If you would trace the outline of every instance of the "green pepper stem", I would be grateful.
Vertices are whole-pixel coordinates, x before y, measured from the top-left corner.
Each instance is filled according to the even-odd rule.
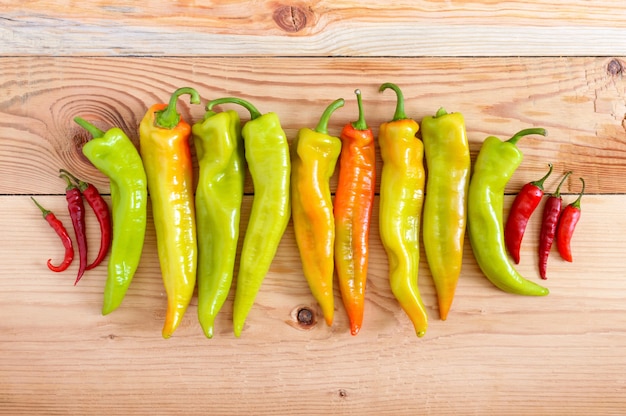
[[[397,102],[395,112],[392,121],[404,120],[408,118],[405,112],[404,103],[404,97],[402,92],[399,87],[395,84],[391,83],[384,83],[379,87],[379,92],[381,92],[388,88],[394,90],[397,96]]]
[[[545,181],[550,175],[552,173],[553,167],[552,163],[548,163],[549,169],[549,170],[546,175],[541,178],[541,179],[531,182],[531,184],[543,190],[543,185]]]
[[[545,129],[541,128],[530,128],[528,129],[523,129],[506,141],[513,144],[515,144],[518,142],[521,137],[534,134],[545,136],[547,135],[547,131]]]
[[[46,209],[41,205],[38,202],[33,196],[30,197],[36,205],[41,211],[44,218],[49,214],[52,212]]]
[[[176,107],[177,101],[181,95],[188,94],[191,96],[190,102],[193,104],[200,104],[200,98],[198,93],[195,89],[188,87],[178,88],[171,96],[170,100],[166,108],[163,110],[156,112],[155,122],[156,126],[167,129],[173,129],[180,123],[180,115],[177,111]]]
[[[582,177],[578,178],[581,180],[582,184],[582,189],[577,199],[573,202],[570,205],[575,208],[580,209],[580,205],[581,199],[585,191],[585,182],[583,178]]]
[[[345,105],[345,99],[339,98],[330,104],[325,110],[321,116],[319,121],[314,131],[324,134],[328,135],[328,124],[330,117],[335,110]]]
[[[105,132],[101,130],[92,124],[88,122],[80,117],[75,117],[74,120],[76,123],[85,129],[91,134],[93,138],[99,138],[104,136]]]
[[[435,118],[441,117],[448,114],[447,110],[443,107],[440,107],[436,113],[434,117]]]
[[[365,119],[364,114],[361,95],[361,90],[357,89],[353,92],[356,94],[359,113],[359,117],[357,121],[353,122],[352,125],[356,130],[364,130],[368,129],[368,127]]]
[[[562,185],[572,172],[573,171],[567,171],[564,176],[561,180],[557,187],[555,192],[551,195],[554,197],[560,198],[560,189]]]
[[[66,175],[70,177],[79,188],[82,192],[83,191],[88,187],[88,183],[85,182],[79,179],[74,175],[68,171],[64,169],[59,169],[59,172]]]
[[[67,175],[63,173],[58,176],[66,180],[67,184],[66,190],[71,190],[77,187],[72,181],[70,177]]]
[[[252,121],[262,115],[257,109],[254,105],[247,101],[240,98],[234,97],[223,97],[225,98],[216,99],[209,102],[206,109],[211,110],[216,105],[228,103],[232,103],[240,105],[247,109],[250,113]]]

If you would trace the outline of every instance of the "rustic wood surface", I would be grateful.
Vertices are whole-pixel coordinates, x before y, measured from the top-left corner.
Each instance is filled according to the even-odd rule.
[[[0,228],[2,232],[0,282],[0,415],[170,414],[573,415],[617,415],[626,412],[626,279],[624,275],[626,174],[626,32],[621,1],[588,2],[580,0],[567,2],[395,2],[393,7],[377,2],[322,1],[293,3],[229,1],[206,5],[182,0],[166,7],[158,2],[129,3],[100,1],[3,3],[0,24]],[[423,253],[418,283],[431,320],[426,336],[418,339],[388,287],[386,257],[378,236],[378,208],[374,212],[371,234],[371,255],[364,326],[358,336],[351,336],[337,288],[335,324],[327,328],[303,276],[291,225],[287,230],[240,339],[232,334],[232,293],[217,320],[215,338],[205,339],[197,320],[197,298],[193,299],[181,326],[168,341],[160,336],[166,306],[151,215],[140,267],[121,308],[104,318],[100,313],[106,266],[88,272],[77,286],[72,285],[78,262],[61,275],[48,271],[45,261],[62,258],[58,240],[29,198],[34,196],[70,226],[59,168],[67,169],[97,185],[109,201],[108,180],[80,153],[87,136],[72,120],[77,114],[104,129],[119,125],[138,144],[137,126],[149,104],[165,101],[178,86],[196,87],[205,101],[229,94],[251,100],[262,112],[276,111],[291,141],[302,126],[313,127],[326,105],[341,96],[347,104],[331,118],[330,133],[338,134],[343,124],[356,119],[355,87],[362,90],[367,121],[375,129],[394,114],[395,95],[376,91],[381,82],[395,82],[404,90],[408,115],[418,120],[442,107],[465,115],[473,160],[485,136],[508,137],[523,127],[538,126],[548,129],[549,137],[526,137],[519,144],[526,157],[506,189],[505,214],[520,186],[543,175],[549,161],[556,170],[545,186],[552,191],[564,171],[575,171],[562,188],[565,204],[574,200],[584,176],[588,192],[582,201],[583,215],[573,240],[574,263],[567,263],[553,250],[544,284],[552,291],[546,298],[528,298],[502,293],[483,277],[466,242],[462,276],[448,321],[439,321],[434,287]],[[526,232],[518,271],[539,283],[536,253],[540,219],[535,213]],[[197,122],[205,109],[181,101],[180,110],[187,119]],[[308,328],[299,324],[295,316],[302,306],[312,309],[316,322]],[[92,246],[99,244],[96,218],[88,214],[88,233]],[[246,224],[254,192],[247,180],[242,227]]]

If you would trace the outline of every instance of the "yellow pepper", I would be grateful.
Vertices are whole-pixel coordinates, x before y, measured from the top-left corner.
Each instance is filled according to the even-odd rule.
[[[292,217],[296,241],[299,249],[304,274],[314,297],[320,305],[327,325],[332,325],[334,314],[333,281],[334,273],[334,250],[335,226],[329,181],[334,172],[341,149],[341,139],[328,135],[327,126],[332,112],[344,105],[344,99],[338,99],[328,106],[315,129],[301,128],[292,146],[292,176],[291,181]]]
[[[390,286],[395,297],[412,322],[417,336],[422,338],[428,327],[427,313],[418,288],[418,274],[420,258],[419,236],[422,208],[424,197],[425,170],[423,163],[424,145],[416,136],[419,126],[416,121],[407,117],[404,111],[404,104],[402,92],[395,84],[385,83],[380,88],[380,92],[390,87],[397,93],[396,111],[392,120],[381,124],[378,139],[383,162],[380,189],[379,230],[382,243],[388,256]]]
[[[154,104],[147,112],[140,124],[140,151],[144,164],[152,207],[157,240],[157,246],[162,276],[167,296],[167,310],[162,334],[164,338],[169,338],[179,325],[189,304],[195,288],[197,261],[197,245],[193,188],[193,170],[189,142],[192,127],[180,117],[176,110],[176,101],[181,94],[191,94],[191,103],[200,103],[198,92],[190,88],[182,88],[175,91],[168,104]]]
[[[426,162],[428,173],[423,218],[423,241],[425,253],[437,292],[440,318],[445,321],[452,304],[461,270],[467,217],[467,203],[471,164],[469,148],[464,119],[462,113],[448,113],[442,108],[433,116],[425,117],[422,121],[422,139],[424,143]]]

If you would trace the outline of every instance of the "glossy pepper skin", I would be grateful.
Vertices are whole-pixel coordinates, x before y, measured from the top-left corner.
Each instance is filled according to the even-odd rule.
[[[207,111],[203,119],[192,126],[192,134],[198,160],[199,170],[195,201],[198,245],[198,263],[197,276],[198,298],[198,318],[206,336],[212,339],[215,319],[222,307],[229,293],[233,277],[239,234],[241,207],[244,192],[245,162],[240,119],[237,112],[230,110],[218,113]]]
[[[501,141],[498,137],[490,136],[484,140],[474,165],[474,171],[470,182],[468,198],[468,227],[469,237],[474,256],[479,266],[487,278],[497,287],[506,292],[522,295],[537,296],[543,296],[549,293],[548,289],[524,278],[512,265],[506,251],[504,239],[503,207],[504,191],[506,185],[523,159],[523,154],[516,145],[517,141],[523,136],[530,134],[538,134],[545,135],[545,129],[527,129],[519,132],[507,141]]]
[[[448,113],[442,107],[435,115],[426,117],[422,120],[421,133],[424,144],[426,164],[428,171],[423,217],[423,241],[425,254],[437,293],[440,319],[446,320],[454,298],[461,270],[467,219],[467,203],[471,164],[469,147],[464,118],[461,113]]]
[[[381,174],[379,208],[379,231],[382,243],[388,257],[390,286],[395,297],[413,324],[417,337],[425,336],[428,325],[427,313],[418,288],[418,276],[420,257],[420,227],[424,197],[425,171],[423,162],[424,148],[422,141],[415,137],[420,126],[416,121],[407,117],[404,110],[404,99],[400,89],[396,84],[386,83],[380,87],[380,91],[390,88],[396,92],[397,98],[396,110],[392,120],[381,124],[379,130],[378,142],[383,163]]]
[[[82,194],[76,185],[72,183],[71,179],[68,175],[63,174],[59,175],[67,181],[66,194],[66,199],[70,216],[75,234],[79,251],[79,269],[74,284],[75,285],[80,281],[85,271],[88,264],[88,252],[85,217],[85,209]]]
[[[249,102],[235,97],[225,97],[208,102],[208,110],[217,104],[232,103],[241,105],[250,112],[251,118],[242,128],[246,161],[253,181],[254,197],[241,252],[233,309],[233,328],[235,336],[239,337],[264,279],[268,272],[291,215],[290,200],[290,184],[291,166],[289,144],[286,135],[281,126],[278,115],[273,112],[262,114]]]
[[[97,256],[91,263],[87,265],[86,270],[91,270],[100,264],[104,259],[110,247],[111,239],[111,222],[110,211],[108,205],[97,189],[93,184],[83,181],[64,169],[60,169],[60,173],[64,174],[71,178],[78,187],[83,196],[93,211],[100,225],[101,239],[100,247]]]
[[[327,107],[315,129],[305,128],[300,129],[292,145],[291,161],[292,165],[291,190],[292,218],[296,242],[298,246],[304,274],[313,295],[320,306],[327,325],[331,326],[334,318],[334,299],[333,295],[335,227],[332,198],[330,188],[330,179],[334,173],[341,149],[341,139],[328,134],[327,126],[331,114],[338,108],[344,105],[344,99],[337,99]]]
[[[543,184],[550,175],[553,168],[552,164],[549,164],[549,170],[547,174],[539,180],[530,182],[524,185],[520,191],[516,196],[511,206],[505,227],[505,238],[506,248],[516,264],[520,263],[520,253],[521,243],[528,223],[531,216],[539,204],[544,194]]]
[[[585,191],[585,182],[583,178],[579,178],[582,183],[582,189],[577,199],[564,208],[558,223],[556,233],[556,238],[557,248],[561,257],[568,262],[572,262],[573,260],[571,248],[571,241],[575,228],[581,217],[581,209],[580,205],[582,197]]]
[[[355,93],[357,97],[359,110],[359,120],[345,125],[341,132],[342,149],[339,161],[339,177],[334,202],[334,214],[336,227],[335,244],[335,265],[343,303],[349,318],[351,335],[357,335],[362,326],[364,310],[364,298],[366,285],[369,255],[369,232],[374,201],[375,185],[375,146],[373,133],[366,123],[362,107],[361,92],[357,89]]]
[[[191,103],[200,103],[198,93],[192,88],[181,88],[174,92],[168,104],[156,104],[149,108],[140,124],[140,151],[146,172],[155,226],[158,253],[163,281],[167,296],[167,309],[162,334],[164,338],[169,338],[179,325],[187,309],[195,288],[197,265],[197,239],[196,232],[192,161],[189,143],[192,128],[176,111],[176,101],[181,94],[191,94]]]
[[[63,261],[58,266],[53,264],[52,263],[52,259],[48,259],[47,265],[50,270],[54,272],[61,272],[66,270],[72,263],[74,255],[73,243],[69,234],[61,221],[56,216],[54,213],[40,205],[32,196],[32,200],[41,211],[43,217],[54,231],[57,233],[63,244],[65,252]]]
[[[541,279],[547,279],[547,268],[548,258],[555,238],[557,225],[561,214],[562,202],[562,198],[560,193],[560,189],[563,183],[572,172],[568,171],[563,177],[554,193],[549,195],[543,209],[538,250],[538,266]]]
[[[108,273],[105,287],[102,314],[107,315],[119,307],[123,300],[140,262],[143,248],[146,228],[148,195],[146,174],[137,148],[123,131],[116,127],[104,132],[77,116],[74,121],[94,136],[82,148],[83,153],[95,167],[110,179],[112,232],[112,238],[108,263]]]

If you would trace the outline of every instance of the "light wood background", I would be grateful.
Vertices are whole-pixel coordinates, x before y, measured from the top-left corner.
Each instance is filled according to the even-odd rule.
[[[617,415],[626,412],[626,278],[625,274],[626,134],[626,11],[619,1],[402,1],[389,5],[376,1],[217,2],[85,1],[0,2],[0,227],[2,234],[0,281],[0,415],[275,414],[582,415]],[[507,188],[505,211],[522,185],[543,175],[549,161],[556,167],[545,187],[552,191],[564,170],[575,171],[563,188],[564,204],[573,201],[580,189],[579,176],[586,178],[588,194],[582,200],[583,214],[573,240],[574,264],[563,262],[554,249],[548,267],[549,297],[528,298],[502,293],[482,276],[466,243],[462,276],[449,320],[439,321],[433,282],[423,257],[418,282],[431,319],[427,335],[419,340],[388,288],[386,258],[378,236],[378,210],[374,211],[365,321],[359,336],[351,336],[337,289],[335,324],[327,328],[303,278],[291,225],[287,230],[240,339],[232,335],[232,293],[217,321],[215,338],[206,340],[197,321],[195,297],[179,330],[168,341],[160,338],[165,305],[151,216],[141,266],[120,309],[104,318],[100,313],[106,266],[87,273],[77,287],[72,286],[78,262],[62,275],[49,272],[44,262],[62,257],[59,241],[28,197],[33,195],[70,226],[59,168],[65,168],[95,183],[108,199],[108,180],[81,155],[81,146],[89,137],[71,121],[77,114],[104,128],[121,126],[137,144],[137,125],[150,104],[167,100],[172,91],[181,86],[196,87],[205,101],[230,94],[251,100],[263,112],[277,112],[290,139],[304,126],[313,127],[327,103],[342,96],[347,105],[334,114],[329,128],[334,134],[357,115],[353,89],[362,89],[367,120],[374,130],[393,115],[395,95],[376,91],[382,82],[395,82],[405,91],[407,113],[418,120],[442,107],[465,115],[473,158],[488,134],[506,138],[523,127],[540,126],[549,129],[548,138],[528,137],[518,143],[526,158]],[[537,282],[538,210],[526,232],[519,271]],[[311,307],[319,321],[309,329],[300,327],[294,317],[300,307]],[[180,102],[180,110],[192,123],[203,115],[203,107]],[[96,220],[88,215],[90,245],[99,244]],[[243,219],[245,225],[252,200],[252,185],[248,180]]]

